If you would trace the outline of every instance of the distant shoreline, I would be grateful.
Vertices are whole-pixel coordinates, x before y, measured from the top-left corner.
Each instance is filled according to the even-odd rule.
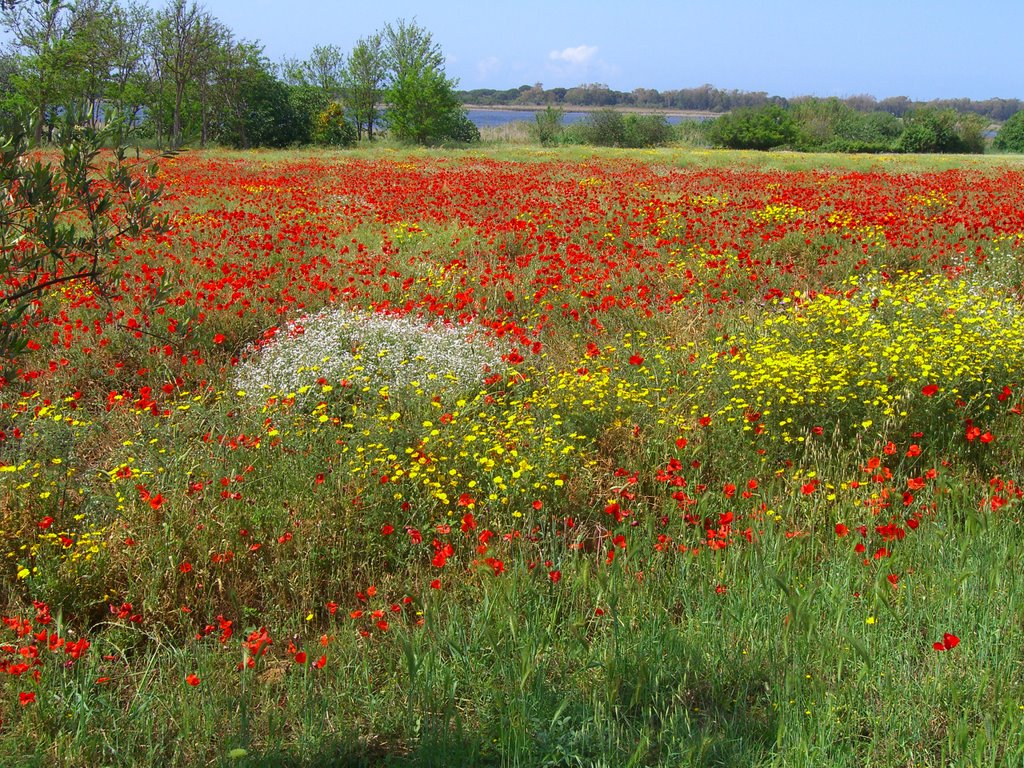
[[[606,107],[592,106],[562,105],[482,105],[469,103],[461,105],[468,110],[523,112],[532,112],[543,111],[549,106],[559,109],[565,112],[590,112],[608,109],[619,112],[663,115],[667,117],[698,118],[710,118],[717,117],[724,113],[694,110],[682,110],[648,107],[624,106],[612,106]]]

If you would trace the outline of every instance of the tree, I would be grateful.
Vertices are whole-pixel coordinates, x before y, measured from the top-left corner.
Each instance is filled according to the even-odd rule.
[[[65,0],[43,0],[37,3],[15,3],[3,12],[3,23],[12,35],[14,48],[19,57],[19,71],[13,78],[15,89],[33,109],[34,140],[38,145],[45,129],[53,130],[48,118],[55,106],[71,103],[77,96],[72,77],[75,73],[71,52],[71,41],[74,35],[75,7]]]
[[[304,134],[297,116],[292,92],[296,87],[290,87],[275,77],[270,62],[264,57],[260,46],[244,41],[231,43],[223,49],[220,61],[216,69],[219,124],[218,138],[234,147],[247,148],[259,146],[283,147],[307,139],[310,128],[306,126]]]
[[[346,68],[344,52],[333,44],[324,46],[315,46],[309,58],[303,61],[290,57],[283,58],[280,66],[281,74],[284,83],[291,86],[308,86],[318,88],[324,91],[330,100],[336,99],[340,96]]]
[[[362,138],[364,128],[369,140],[373,140],[374,127],[380,116],[379,105],[383,97],[388,70],[383,45],[382,35],[378,33],[359,40],[349,55],[347,65],[342,74],[342,88],[345,101],[353,115],[358,138]]]
[[[144,232],[166,228],[167,218],[158,216],[153,207],[162,190],[151,183],[157,169],[152,165],[141,176],[127,158],[125,123],[114,120],[100,130],[84,123],[84,117],[68,111],[55,137],[62,157],[58,163],[28,158],[30,126],[21,123],[0,139],[0,185],[6,192],[0,199],[0,293],[0,362],[6,366],[25,349],[20,337],[20,324],[35,303],[44,299],[51,288],[73,281],[87,281],[99,298],[112,298],[118,282],[108,263],[120,236],[138,237]],[[113,160],[100,164],[101,147],[114,144]]]
[[[344,53],[338,47],[331,45],[325,46],[315,46],[310,56],[304,64],[304,72],[307,83],[324,91],[330,100],[340,97],[345,69],[345,60]]]
[[[444,56],[429,32],[416,24],[401,20],[384,28],[384,35],[386,55],[392,77],[386,95],[389,104],[387,118],[391,130],[399,140],[420,144],[426,144],[447,139],[472,140],[473,134],[467,117],[455,93],[455,81],[448,79],[444,72]]]
[[[1024,111],[1018,111],[1007,120],[1000,128],[996,135],[994,142],[995,148],[1009,152],[1020,153],[1024,152]]]
[[[294,114],[295,128],[294,142],[300,144],[318,143],[316,136],[318,118],[331,105],[335,106],[344,115],[344,109],[336,102],[332,102],[326,92],[318,87],[307,85],[288,85],[289,101]],[[353,137],[355,137],[355,127],[350,125]]]
[[[148,89],[148,74],[145,68],[145,38],[147,30],[153,25],[153,15],[146,5],[136,2],[130,2],[126,5],[115,5],[107,21],[110,29],[109,37],[111,69],[106,86],[105,99],[131,123],[135,121],[145,102]]]
[[[208,67],[223,36],[222,27],[193,1],[189,4],[188,0],[170,0],[168,6],[157,14],[152,42],[152,53],[161,97],[165,97],[169,88],[171,111],[170,143],[173,148],[182,145],[185,113],[190,87],[207,75]],[[197,118],[202,110],[197,104],[193,110]]]

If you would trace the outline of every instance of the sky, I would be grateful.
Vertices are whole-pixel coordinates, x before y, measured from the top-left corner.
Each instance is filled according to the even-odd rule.
[[[907,96],[917,101],[938,98],[1024,98],[1024,50],[1019,32],[1024,28],[1024,0],[841,0],[500,0],[433,0],[429,2],[406,0],[206,0],[199,3],[242,38],[260,41],[272,62],[287,57],[306,58],[315,45],[333,44],[348,52],[356,40],[397,19],[413,20],[431,32],[446,56],[446,71],[463,89],[486,88],[506,89],[541,82],[547,89],[599,82],[626,92],[641,87],[669,90],[710,84],[725,90],[765,91],[777,96]],[[148,0],[156,8],[162,0]]]

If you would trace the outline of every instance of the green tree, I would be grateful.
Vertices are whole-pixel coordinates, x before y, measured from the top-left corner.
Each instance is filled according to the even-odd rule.
[[[378,33],[358,40],[348,57],[347,64],[342,75],[342,86],[345,102],[353,116],[357,132],[357,137],[361,140],[364,129],[369,140],[373,141],[374,127],[381,115],[379,105],[383,98],[388,71],[382,35]]]
[[[473,134],[464,110],[455,93],[455,82],[444,74],[444,56],[428,31],[414,23],[400,20],[385,27],[384,35],[386,55],[391,74],[390,84],[386,92],[388,104],[387,119],[390,129],[399,140],[420,144],[426,144],[450,139],[461,140],[472,140]]]
[[[149,74],[145,66],[145,34],[153,23],[153,15],[147,6],[138,2],[129,2],[125,5],[115,5],[107,21],[111,32],[108,40],[111,69],[104,96],[107,102],[130,122],[134,122],[142,110],[149,87]]]
[[[319,87],[307,85],[288,85],[290,107],[294,113],[295,127],[294,141],[298,144],[308,144],[316,141],[315,136],[318,118],[332,103],[326,92]],[[339,110],[344,111],[341,106],[337,105]]]
[[[167,7],[157,13],[151,43],[151,48],[158,88],[156,110],[169,107],[170,115],[169,140],[172,147],[181,146],[189,120],[199,122],[203,111],[199,102],[196,83],[205,80],[218,47],[223,44],[223,27],[215,22],[212,16],[191,0],[169,0]]]
[[[339,98],[341,94],[343,78],[346,67],[344,54],[338,47],[331,45],[315,46],[310,56],[304,63],[303,69],[305,84],[322,89],[331,101]]]
[[[233,46],[238,59],[232,69],[221,72],[227,86],[222,110],[219,139],[236,148],[248,148],[262,146],[281,147],[307,140],[309,128],[303,126],[295,108],[290,87],[275,77],[268,61],[262,57],[259,48],[247,43],[241,43]]]
[[[18,71],[12,80],[18,94],[33,110],[34,141],[39,144],[45,131],[52,134],[52,120],[56,107],[72,103],[77,98],[75,78],[77,74],[73,53],[73,39],[76,32],[75,25],[82,17],[76,19],[74,5],[66,0],[44,0],[36,3],[15,3],[2,13],[3,25],[11,35],[14,49],[18,56]]]
[[[1005,152],[1024,153],[1024,111],[1018,111],[1007,120],[999,129],[994,140],[994,147]]]
[[[68,111],[54,138],[62,156],[57,163],[29,157],[31,125],[18,124],[0,134],[0,185],[6,192],[0,199],[0,271],[6,276],[0,287],[0,362],[6,369],[25,348],[20,336],[20,325],[36,302],[45,300],[50,288],[72,281],[88,281],[98,297],[108,299],[116,295],[118,280],[108,263],[120,236],[138,237],[145,231],[164,229],[168,221],[155,212],[154,205],[162,190],[151,182],[157,170],[152,165],[140,175],[137,167],[127,160],[125,123],[114,119],[101,130],[84,123],[84,116]],[[100,162],[102,147],[114,144],[113,160]]]

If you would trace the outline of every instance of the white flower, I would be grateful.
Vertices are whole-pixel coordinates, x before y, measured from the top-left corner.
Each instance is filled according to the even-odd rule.
[[[290,396],[301,400],[320,391],[312,386],[322,379],[333,385],[344,379],[354,386],[395,389],[411,385],[428,392],[478,386],[489,373],[503,370],[502,353],[479,327],[432,323],[404,316],[390,316],[354,311],[345,309],[304,316],[290,322],[263,345],[247,348],[232,384],[237,389],[269,396]]]

